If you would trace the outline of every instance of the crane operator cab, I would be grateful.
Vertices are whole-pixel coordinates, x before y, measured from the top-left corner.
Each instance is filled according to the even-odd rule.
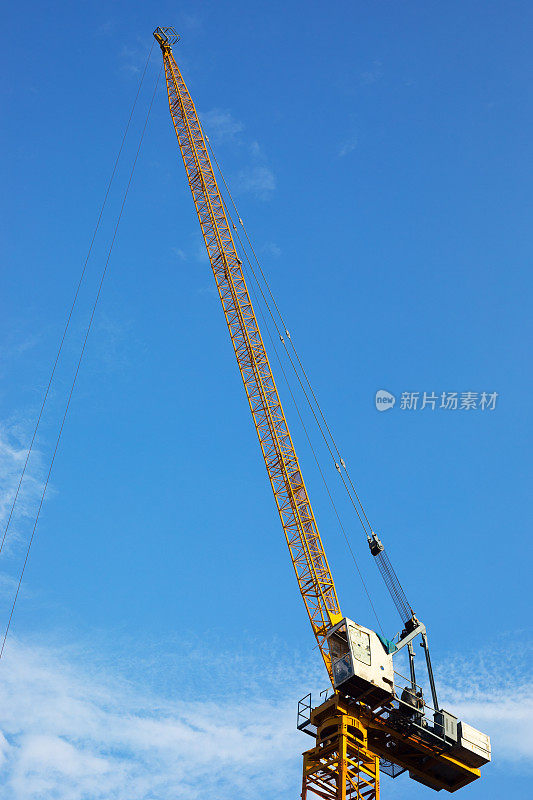
[[[375,632],[355,623],[347,617],[328,630],[327,638],[332,667],[334,688],[353,699],[363,702],[372,708],[381,705],[394,696],[394,684],[392,655],[388,654],[378,636]]]

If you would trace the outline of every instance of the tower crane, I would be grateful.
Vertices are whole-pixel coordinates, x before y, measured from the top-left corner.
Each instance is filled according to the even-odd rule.
[[[439,706],[430,658],[426,628],[414,615],[379,537],[372,529],[368,534],[368,545],[404,622],[403,630],[392,641],[342,615],[332,576],[251,299],[225,204],[217,183],[205,137],[191,97],[176,62],[171,48],[180,39],[173,28],[157,28],[153,34],[161,48],[171,115],[203,237],[298,585],[331,685],[331,694],[314,708],[309,694],[298,705],[298,728],[313,737],[313,746],[303,754],[302,800],[379,800],[381,771],[394,778],[403,773],[430,788],[454,792],[480,777],[480,769],[491,757],[489,738]],[[413,642],[419,636],[422,642],[433,706],[428,705],[416,680]],[[406,646],[409,658],[410,676],[404,689],[398,687],[393,657]]]

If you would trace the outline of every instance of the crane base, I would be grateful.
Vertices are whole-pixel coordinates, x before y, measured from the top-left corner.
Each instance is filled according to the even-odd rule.
[[[310,800],[317,797],[323,800],[379,800],[379,759],[367,749],[367,731],[361,721],[336,704],[327,702],[312,711],[311,722],[316,728],[316,745],[303,754],[302,800]]]
[[[436,736],[434,731],[412,722],[400,713],[397,700],[373,710],[337,693],[312,710],[310,695],[300,701],[298,728],[315,738],[315,746],[304,753],[302,793],[303,800],[319,797],[325,800],[372,800],[379,797],[379,764],[382,760],[382,770],[393,777],[408,771],[409,777],[437,791],[454,792],[480,777],[480,770],[473,766],[463,756],[461,749]]]

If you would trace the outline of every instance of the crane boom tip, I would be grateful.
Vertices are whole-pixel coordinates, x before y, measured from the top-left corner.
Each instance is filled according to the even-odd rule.
[[[156,39],[161,46],[171,46],[177,43],[180,38],[173,27],[157,27],[153,34]]]

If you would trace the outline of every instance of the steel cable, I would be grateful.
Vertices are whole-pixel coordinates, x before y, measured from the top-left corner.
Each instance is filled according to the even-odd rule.
[[[133,103],[109,180],[103,201],[101,205],[96,224],[84,263],[60,342],[42,402],[18,484],[0,545],[0,555],[4,546],[27,467],[55,373],[79,294],[93,247],[117,168],[144,79],[154,45],[154,41],[148,54]]]
[[[46,479],[41,496],[31,535],[24,560],[11,610],[0,650],[0,660],[3,655],[15,608],[36,530],[51,474],[61,438],[81,364],[96,310],[121,219],[144,137],[153,103],[162,71],[162,66],[158,74],[137,149],[124,194],[105,262],[93,307],[87,327],[81,351],[72,382],[65,409],[59,430]]]
[[[352,548],[339,512],[332,495],[305,423],[297,400],[294,394],[271,332],[270,327],[257,297],[252,283],[248,280],[255,307],[259,309],[264,328],[267,332],[269,339],[294,406],[325,488],[339,525],[370,605],[379,627],[383,634],[383,627],[372,600],[366,583]],[[249,263],[249,257],[237,231],[236,233],[239,244]],[[252,267],[251,272],[259,290],[262,290]],[[231,222],[231,217],[226,207],[226,212]]]
[[[257,306],[270,340],[289,392],[327,493],[363,587],[379,627],[383,634],[383,627],[372,600],[362,573],[350,543],[349,539],[313,445],[306,425],[276,347],[267,321],[263,312],[261,304],[257,302]],[[268,301],[265,295],[250,258],[226,203],[224,203],[226,215],[233,229],[258,290],[269,313],[280,339],[284,345],[284,349],[319,428],[320,424],[291,356],[287,349],[275,319],[269,307]],[[207,139],[215,162],[227,192],[231,196],[226,182],[208,139]],[[324,440],[331,456],[335,460],[327,439]],[[360,522],[364,526],[357,507],[353,505]],[[349,495],[349,490],[341,472],[341,479]],[[249,283],[254,296],[253,284]],[[254,250],[249,241],[250,249]]]
[[[206,135],[206,141],[238,220],[241,226],[268,293],[270,297],[298,365],[298,370],[289,351],[285,339],[281,332],[246,249],[239,235],[237,226],[226,208],[226,213],[232,222],[232,226],[274,326],[320,432],[341,479],[350,501],[369,543],[375,535],[373,529],[344,460],[292,339],[284,319],[236,205],[209,138]],[[382,559],[378,559],[378,566],[381,574],[401,617],[405,617],[405,609],[408,608],[413,613],[402,586],[387,556],[383,553],[390,568],[385,568]],[[356,567],[379,625],[381,625],[341,522],[341,527]],[[321,474],[322,472],[291,390],[289,386],[293,400]],[[315,403],[313,404],[303,383],[301,374]],[[329,494],[329,489],[324,478],[324,483]],[[281,361],[275,349],[282,370]],[[320,418],[316,416],[315,406]],[[336,508],[330,495],[336,513]]]
[[[373,530],[361,501],[349,474],[348,469],[338,447],[294,344],[284,319],[259,260],[236,205],[209,138],[206,137],[207,143],[235,212],[260,272],[262,278],[277,313],[286,336],[289,340],[294,354],[322,421],[321,423],[301,379],[285,341],[285,337],[281,333],[267,299],[262,291],[263,299],[297,378],[322,436],[338,472],[341,476],[343,483],[367,538]],[[348,483],[344,480],[341,468],[346,472]],[[235,222],[232,227],[237,231]],[[337,455],[336,459],[333,450]],[[352,492],[356,499],[352,497]],[[328,435],[324,431],[324,427]]]

